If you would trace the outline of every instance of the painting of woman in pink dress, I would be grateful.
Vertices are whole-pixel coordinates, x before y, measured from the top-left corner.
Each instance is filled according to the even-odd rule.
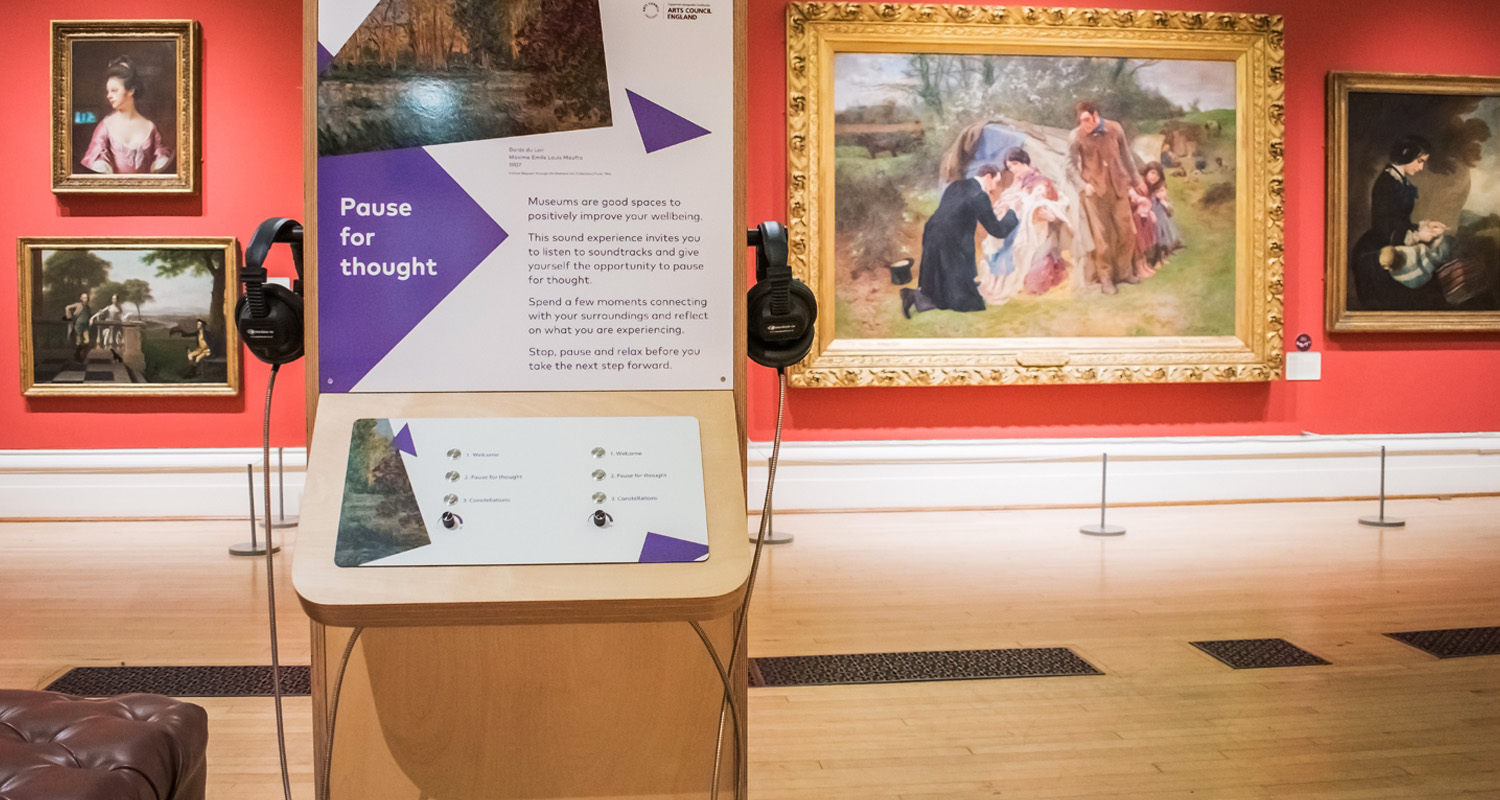
[[[90,193],[197,194],[198,188],[199,24],[192,20],[53,20],[52,189],[57,194]]]
[[[131,59],[125,55],[111,60],[106,71],[106,96],[112,112],[98,122],[81,163],[86,169],[99,174],[136,174],[168,172],[174,158],[154,123],[138,111],[137,102],[144,92],[144,85]]]

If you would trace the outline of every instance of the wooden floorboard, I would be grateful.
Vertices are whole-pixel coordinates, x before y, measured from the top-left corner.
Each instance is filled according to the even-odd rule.
[[[1395,631],[1500,625],[1500,498],[1393,501],[1386,513],[1408,519],[1406,528],[1383,530],[1356,525],[1371,504],[1338,502],[1118,509],[1109,520],[1129,529],[1123,538],[1092,538],[1076,529],[1097,519],[1077,510],[782,515],[775,522],[796,541],[767,551],[756,590],[749,639],[752,656],[1065,646],[1107,673],[1103,676],[818,687],[757,688],[750,691],[750,786],[754,800],[934,800],[942,798],[1297,798],[1490,798],[1500,800],[1500,656],[1440,660],[1381,635]],[[264,563],[227,556],[227,546],[248,538],[245,524],[219,521],[0,523],[0,687],[36,689],[72,666],[269,664]],[[197,699],[210,713],[209,798],[280,797],[272,703],[268,698]],[[1332,662],[1330,666],[1233,671],[1187,643],[1196,640],[1281,637]],[[295,797],[311,797],[311,711],[307,698],[289,698],[287,734]],[[307,623],[286,580],[289,562],[278,555],[280,648],[284,663],[308,663]]]

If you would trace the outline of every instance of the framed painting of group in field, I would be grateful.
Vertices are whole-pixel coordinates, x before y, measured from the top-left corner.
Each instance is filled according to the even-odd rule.
[[[1330,331],[1437,331],[1500,330],[1500,135],[1500,78],[1331,72],[1328,82],[1326,325]]]
[[[237,244],[234,238],[179,237],[173,238],[22,237],[18,243],[18,258],[22,391],[27,396],[58,395],[86,396],[107,395],[237,395],[239,388],[239,342],[232,318],[237,272]]]
[[[789,227],[793,268],[820,298],[819,330],[812,354],[789,372],[794,386],[1263,381],[1277,377],[1281,368],[1283,143],[1282,24],[1279,16],[1050,8],[794,2],[788,9]]]
[[[59,193],[189,193],[196,192],[198,36],[197,22],[186,20],[71,21],[52,22],[53,191]]]

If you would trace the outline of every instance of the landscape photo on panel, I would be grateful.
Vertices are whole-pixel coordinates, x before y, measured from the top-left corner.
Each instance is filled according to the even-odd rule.
[[[389,419],[363,418],[353,424],[337,534],[334,562],[341,567],[354,567],[388,556],[425,546],[431,543]]]
[[[318,155],[330,156],[610,126],[612,119],[599,0],[381,0],[318,77]]]

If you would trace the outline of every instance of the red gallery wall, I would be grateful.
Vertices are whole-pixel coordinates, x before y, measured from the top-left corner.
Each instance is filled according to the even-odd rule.
[[[1500,335],[1328,335],[1323,331],[1324,209],[1324,79],[1329,70],[1500,75],[1500,24],[1490,0],[1439,0],[1415,5],[1405,0],[1365,0],[1359,3],[1306,0],[1175,0],[1158,8],[1281,14],[1285,19],[1286,108],[1285,337],[1288,343],[1306,332],[1323,356],[1322,381],[1261,384],[815,389],[790,389],[784,435],[791,440],[858,440],[952,438],[1082,437],[1385,433],[1500,430]],[[777,0],[749,0],[749,151],[748,212],[751,220],[785,219],[785,4]],[[769,441],[774,429],[777,391],[774,372],[751,365],[749,438]],[[1143,7],[1105,2],[1100,7]]]
[[[18,236],[235,236],[243,249],[261,218],[302,215],[301,0],[230,1],[151,0],[125,5],[75,0],[6,3],[4,29],[0,33],[0,74],[5,75],[6,124],[0,126],[0,151],[6,155],[6,177],[0,188],[0,243],[6,253],[0,295],[0,449],[64,449],[251,446],[259,444],[268,367],[250,358],[244,366],[240,397],[164,398],[23,398],[20,393],[15,257]],[[192,197],[54,195],[50,189],[50,24],[51,20],[125,19],[196,19],[202,28],[200,193]],[[304,442],[303,369],[293,364],[278,376],[272,443],[298,446]],[[287,248],[280,247],[268,265],[274,277],[292,274]]]
[[[786,437],[803,440],[1374,433],[1500,430],[1500,335],[1327,335],[1322,331],[1324,166],[1324,77],[1331,70],[1500,75],[1500,25],[1486,0],[1437,0],[1417,6],[1395,0],[1370,0],[1357,4],[1285,0],[1237,3],[1199,0],[1168,7],[1282,14],[1286,19],[1287,116],[1286,337],[1306,332],[1324,355],[1321,382],[1223,385],[996,387],[880,389],[798,389],[790,392]],[[203,29],[201,193],[190,199],[56,197],[50,190],[49,20],[119,18],[128,11],[96,2],[56,0],[49,3],[11,3],[0,42],[0,74],[5,74],[8,124],[0,127],[0,147],[9,164],[0,202],[0,240],[12,254],[17,236],[234,235],[244,244],[262,217],[302,213],[302,177],[299,0],[144,0],[127,8],[131,18],[197,18]],[[0,292],[0,449],[251,446],[258,443],[267,367],[248,359],[240,398],[142,399],[24,398],[20,397],[15,291]],[[749,221],[785,218],[783,0],[749,0]],[[273,441],[283,446],[303,443],[302,369],[294,364],[280,375]],[[775,375],[752,365],[750,379],[750,437],[769,440],[775,416]],[[271,263],[273,275],[291,272],[282,247]],[[0,279],[17,285],[13,266]]]

